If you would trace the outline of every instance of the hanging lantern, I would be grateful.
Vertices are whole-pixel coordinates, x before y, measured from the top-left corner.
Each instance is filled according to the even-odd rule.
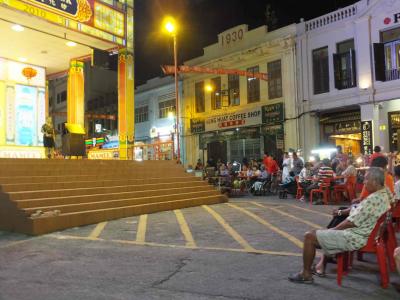
[[[37,75],[37,70],[33,69],[35,68],[29,67],[25,67],[22,71],[23,76],[27,78],[27,80],[29,80]]]

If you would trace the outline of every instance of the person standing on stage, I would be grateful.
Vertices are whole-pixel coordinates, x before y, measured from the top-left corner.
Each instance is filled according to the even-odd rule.
[[[43,143],[45,148],[46,146],[46,154],[49,159],[54,157],[53,156],[55,143],[54,142],[54,130],[52,120],[52,118],[47,116],[46,123],[42,125],[41,131],[43,134]]]

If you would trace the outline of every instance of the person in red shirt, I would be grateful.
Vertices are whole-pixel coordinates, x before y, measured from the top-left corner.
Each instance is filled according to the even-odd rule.
[[[267,170],[269,174],[276,174],[280,169],[275,159],[271,157],[271,161],[270,159],[268,166],[268,170]]]
[[[379,146],[375,146],[374,148],[374,152],[371,156],[369,160],[370,162],[370,167],[371,165],[373,160],[378,157],[384,157],[384,156],[381,152],[381,147]]]
[[[266,170],[268,171],[268,166],[271,159],[272,159],[268,152],[266,152],[264,153],[263,162],[265,169]]]

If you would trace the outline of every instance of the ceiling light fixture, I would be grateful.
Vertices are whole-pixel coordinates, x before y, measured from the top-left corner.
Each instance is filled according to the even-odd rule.
[[[69,41],[65,44],[69,47],[74,47],[78,44],[72,41]]]
[[[23,57],[20,57],[19,56],[18,61],[23,62],[27,62],[27,58]]]
[[[24,31],[24,27],[18,24],[14,24],[13,26],[12,24],[12,28],[11,26],[12,30],[13,30],[17,32],[21,32]]]

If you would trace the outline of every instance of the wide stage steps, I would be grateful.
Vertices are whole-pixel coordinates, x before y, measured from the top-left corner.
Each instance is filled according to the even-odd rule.
[[[192,174],[186,173],[182,166],[177,164],[173,161],[109,161],[73,160],[0,159],[0,230],[12,231],[34,235],[52,232],[68,228],[137,215],[208,204],[226,202],[227,198],[214,188]]]

